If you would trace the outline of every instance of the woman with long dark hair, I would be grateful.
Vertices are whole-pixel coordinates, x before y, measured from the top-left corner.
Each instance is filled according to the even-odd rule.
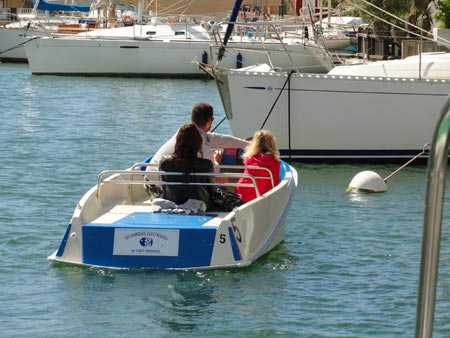
[[[159,170],[169,172],[179,172],[184,174],[182,176],[176,175],[163,175],[163,180],[169,182],[200,183],[214,183],[214,177],[210,176],[190,175],[193,173],[214,173],[213,163],[208,159],[203,158],[202,149],[203,139],[198,129],[193,123],[182,125],[176,136],[176,141],[174,151],[171,156],[163,159],[159,166]],[[210,205],[210,197],[214,193],[215,187],[212,185],[188,185],[184,184],[176,185],[165,185],[163,187],[163,198],[174,202],[177,204],[183,204],[189,199],[194,199],[203,201],[208,208]]]

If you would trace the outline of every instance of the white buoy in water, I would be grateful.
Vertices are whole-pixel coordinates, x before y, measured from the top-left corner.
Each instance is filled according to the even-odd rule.
[[[387,186],[385,180],[380,176],[376,173],[372,171],[362,171],[355,176],[351,181],[346,191],[349,192],[387,192]]]
[[[423,155],[427,153],[427,149],[431,144],[425,144],[421,153],[418,154],[411,159],[406,163],[389,175],[383,179],[376,173],[372,171],[363,171],[357,174],[351,181],[345,192],[365,192],[370,193],[387,192],[387,187],[386,182],[393,176],[416,159]]]

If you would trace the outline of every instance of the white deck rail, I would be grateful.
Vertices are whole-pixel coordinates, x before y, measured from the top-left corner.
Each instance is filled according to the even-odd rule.
[[[99,196],[102,184],[119,184],[130,185],[134,184],[173,185],[190,185],[213,186],[251,187],[255,189],[257,198],[261,195],[257,184],[257,180],[262,179],[270,179],[273,189],[274,183],[272,172],[267,167],[236,165],[220,165],[214,167],[223,170],[228,170],[232,169],[237,170],[251,169],[260,170],[267,172],[269,176],[257,176],[240,172],[215,172],[211,173],[207,172],[195,173],[188,174],[193,176],[214,177],[226,178],[227,182],[215,182],[211,183],[195,182],[181,182],[166,181],[160,178],[162,175],[167,176],[183,176],[186,174],[179,172],[170,172],[155,170],[144,171],[142,168],[147,167],[157,168],[157,165],[146,163],[135,163],[129,170],[104,170],[98,175],[97,190],[97,196]],[[238,179],[241,178],[249,178],[253,183],[245,183],[229,182],[228,179]],[[114,180],[112,179],[108,180],[106,179],[115,175],[129,176],[129,179]],[[153,175],[156,179],[151,179]]]

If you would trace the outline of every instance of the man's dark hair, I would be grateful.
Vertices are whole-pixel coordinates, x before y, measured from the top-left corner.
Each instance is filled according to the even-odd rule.
[[[207,103],[203,102],[200,102],[195,104],[192,108],[191,121],[199,127],[202,127],[206,125],[206,124],[213,115],[213,107]]]

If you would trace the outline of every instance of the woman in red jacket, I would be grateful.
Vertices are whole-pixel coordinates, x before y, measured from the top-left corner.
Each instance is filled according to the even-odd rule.
[[[260,195],[265,193],[280,183],[280,164],[279,160],[280,154],[275,142],[275,138],[271,132],[266,130],[260,130],[254,134],[252,141],[246,149],[243,155],[244,163],[247,166],[259,166],[268,168],[272,172],[273,182],[273,187],[270,179],[261,178],[256,180]],[[236,186],[236,193],[240,194],[242,201],[247,202],[257,197],[254,187],[248,187]],[[263,176],[268,177],[269,173],[265,170],[252,169],[248,168],[243,172],[256,176]],[[241,178],[237,183],[252,183],[251,179],[247,178]]]

